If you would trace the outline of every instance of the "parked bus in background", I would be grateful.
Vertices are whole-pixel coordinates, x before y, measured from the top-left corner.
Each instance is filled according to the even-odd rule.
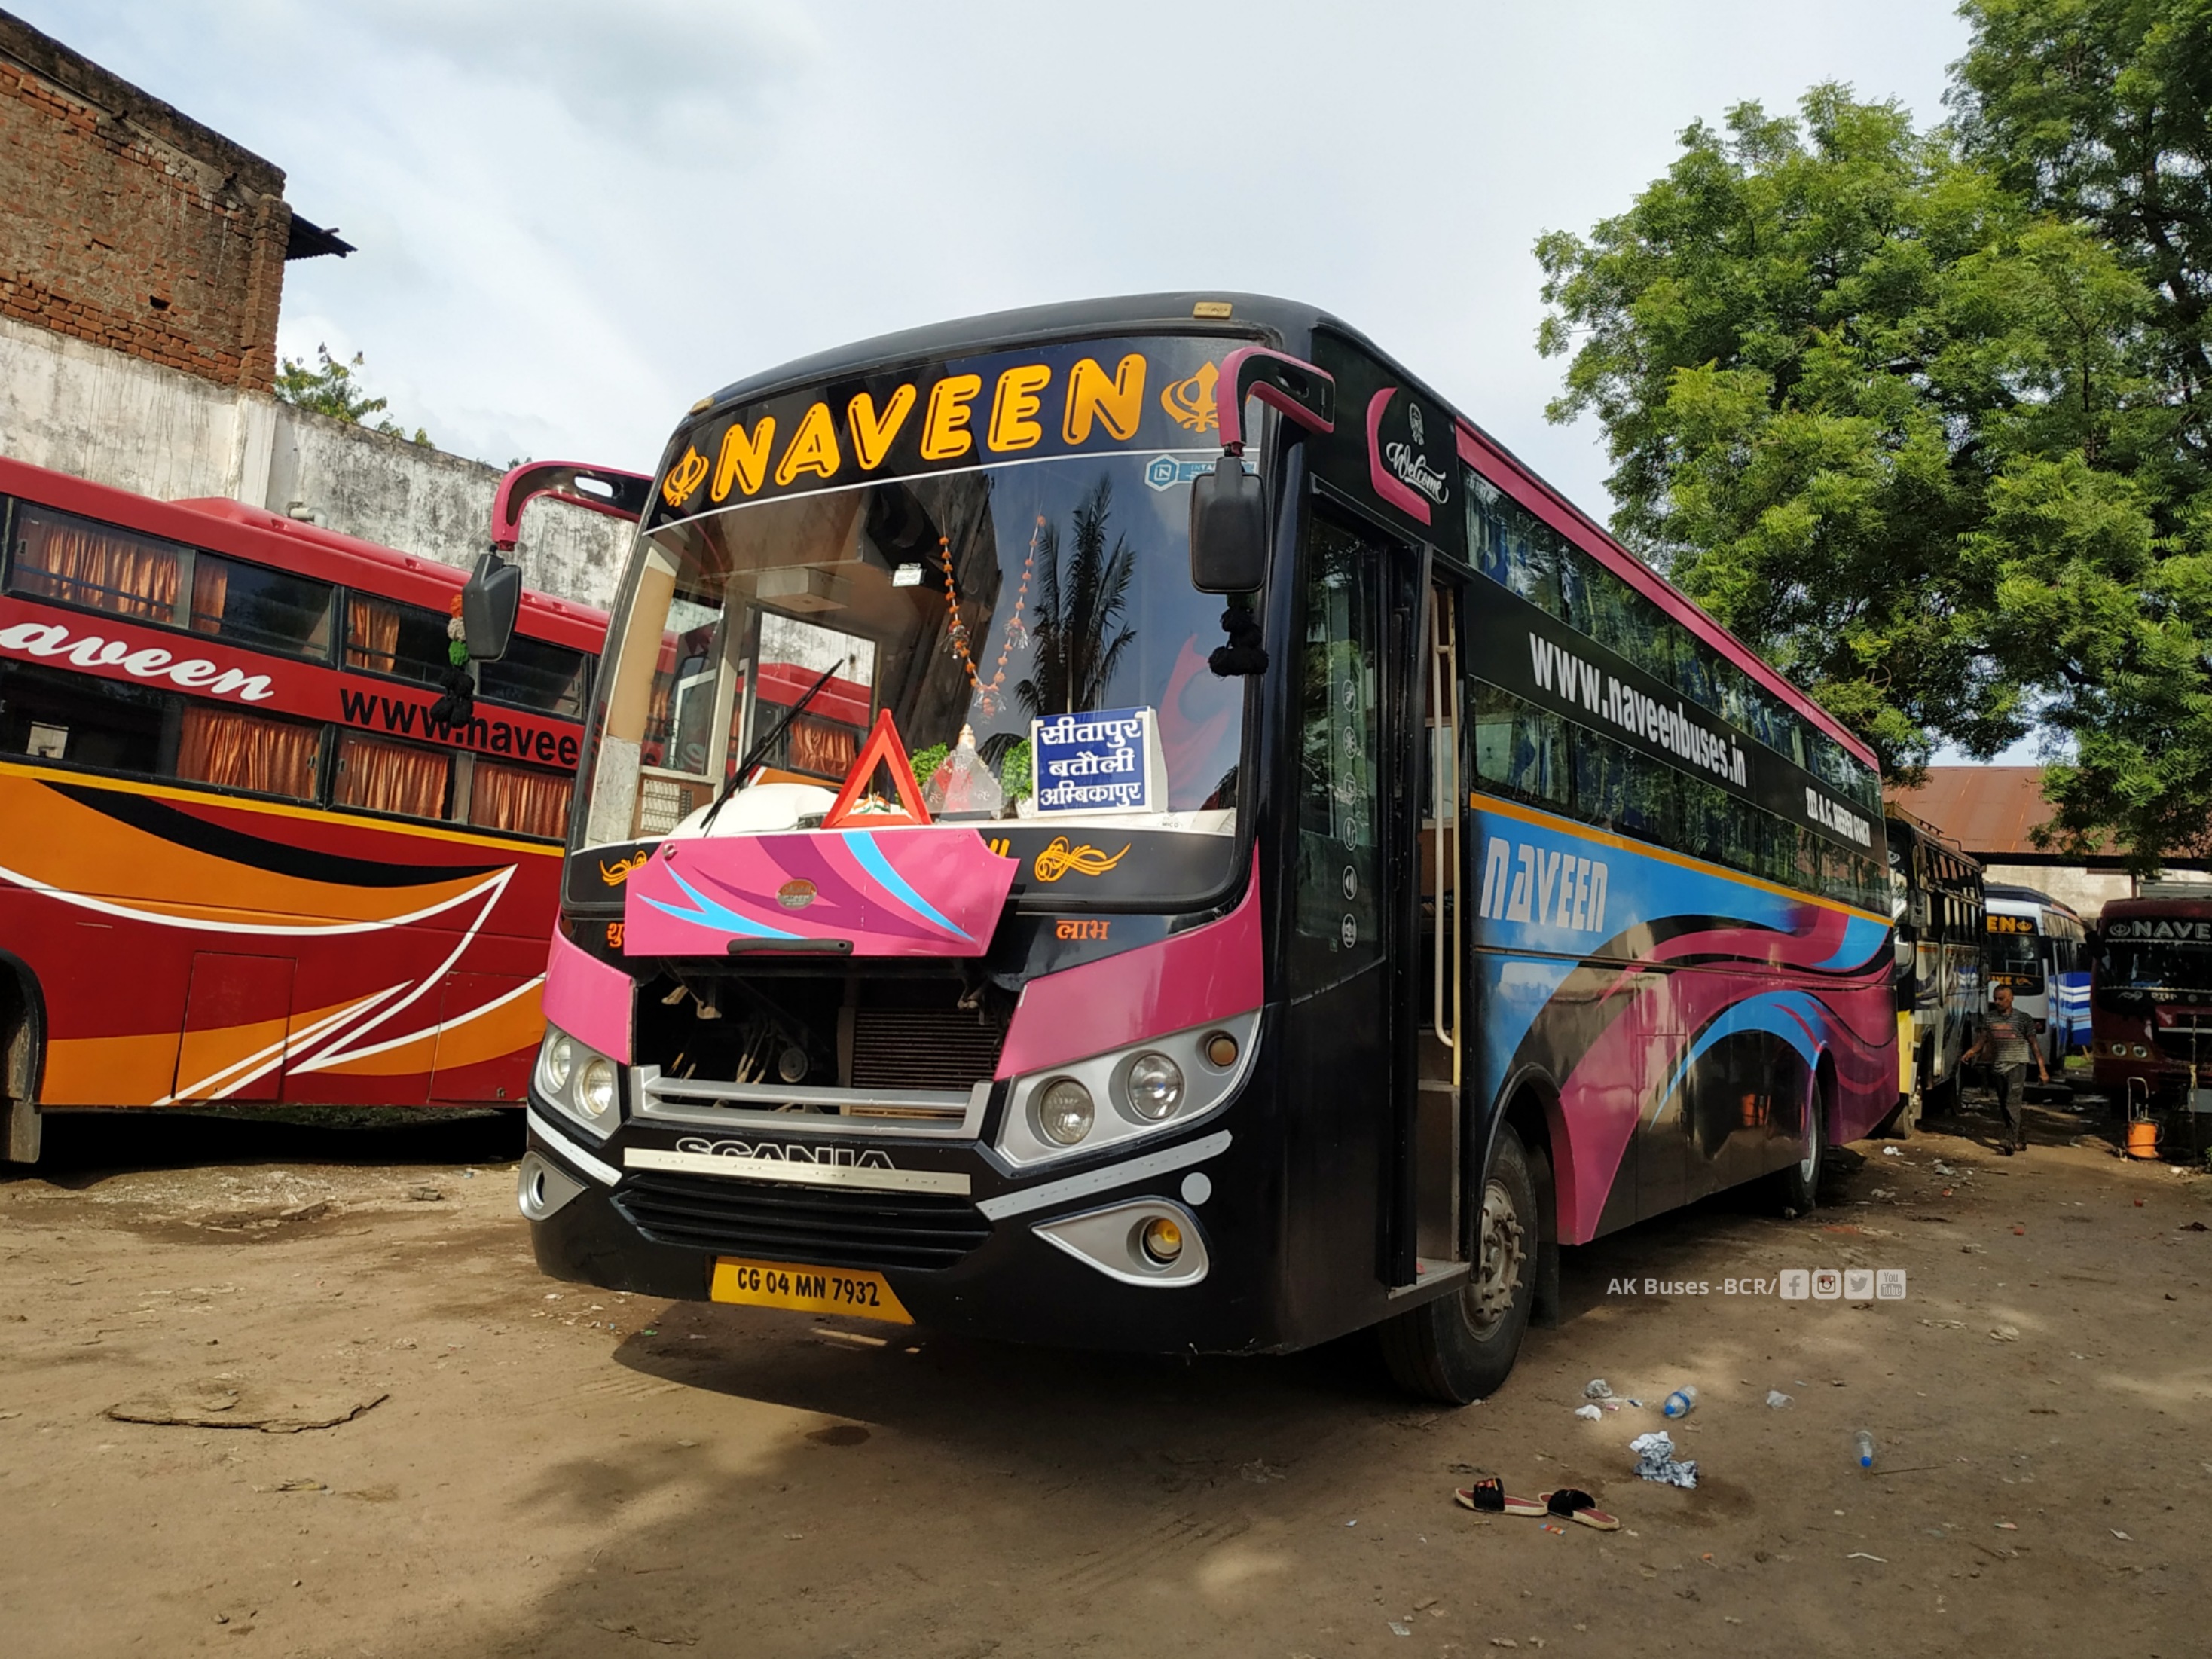
[[[672,437],[617,603],[586,732],[520,1195],[548,1273],[658,1295],[928,1323],[1044,1342],[1167,1352],[1285,1351],[1379,1324],[1396,1376],[1438,1399],[1476,1398],[1503,1381],[1558,1250],[1753,1180],[1792,1211],[1814,1204],[1826,1147],[1863,1134],[1893,1108],[1897,1068],[1881,807],[1872,757],[1834,721],[1399,365],[1334,318],[1281,301],[1183,294],[1069,305],[963,321],[823,354],[703,398]],[[794,740],[819,689],[838,702],[810,758]],[[679,703],[694,748],[672,751],[653,714]],[[899,756],[926,753],[916,790]]]
[[[471,718],[450,727],[433,720],[462,572],[227,500],[164,503],[15,462],[0,463],[0,1031],[12,1158],[35,1158],[40,1109],[187,1103],[519,1105],[542,1026],[538,999],[585,707],[603,614],[541,594],[524,599],[519,635],[503,659],[484,663]]]
[[[2151,896],[2108,901],[2103,908],[2091,945],[2092,1058],[2096,1086],[2124,1107],[2133,1084],[2140,1084],[2153,1106],[2167,1110],[2191,1103],[2191,1091],[2212,1088],[2212,892],[2203,897]]]
[[[1984,886],[1986,906],[1984,970],[1990,995],[2001,985],[2011,987],[2016,1009],[2033,1018],[2051,1071],[2057,1076],[2068,1053],[2091,1042],[2089,956],[2086,927],[2076,912],[2039,890],[2018,885],[1989,884]]]
[[[1892,914],[1895,920],[1896,984],[1899,1051],[1899,1107],[1893,1127],[1910,1133],[1924,1111],[1956,1109],[1960,1054],[1971,1044],[1974,1021],[1983,1007],[1985,910],[1982,865],[1926,823],[1891,803],[1886,809]]]

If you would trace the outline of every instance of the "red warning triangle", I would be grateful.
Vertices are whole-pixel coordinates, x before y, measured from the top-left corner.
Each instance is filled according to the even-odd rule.
[[[857,827],[881,827],[904,824],[927,825],[932,822],[889,709],[881,711],[823,823],[824,829],[843,828],[848,822]],[[888,766],[900,804],[898,809],[868,811],[856,810],[872,785],[879,766]]]

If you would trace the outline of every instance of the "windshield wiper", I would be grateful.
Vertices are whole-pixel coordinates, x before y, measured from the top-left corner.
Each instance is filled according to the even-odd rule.
[[[799,715],[809,706],[841,667],[851,665],[851,658],[841,662],[833,662],[763,738],[760,739],[720,788],[702,822],[699,833],[708,833],[725,803]]]

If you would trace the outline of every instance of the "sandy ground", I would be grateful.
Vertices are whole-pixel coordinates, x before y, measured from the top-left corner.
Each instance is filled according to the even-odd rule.
[[[2009,1161],[1957,1134],[1860,1146],[1832,1171],[1829,1208],[1792,1223],[1717,1202],[1568,1255],[1564,1323],[1533,1334],[1508,1389],[1483,1406],[1444,1412],[1395,1397],[1364,1341],[1281,1360],[1173,1364],[1034,1352],[790,1316],[586,1294],[538,1278],[512,1203],[512,1127],[485,1119],[363,1133],[111,1116],[50,1122],[47,1164],[0,1183],[0,1621],[9,1655],[894,1655],[917,1659],[1037,1654],[1467,1655],[1515,1647],[1584,1656],[1683,1652],[2179,1656],[2206,1651],[2212,1358],[2203,1335],[2212,1181],[2113,1159],[2069,1113],[2041,1110],[2033,1154]],[[1498,1471],[1516,1492],[1583,1485],[1625,1521],[1618,1534],[1465,1513],[1449,1498],[1474,1471]],[[1904,1301],[1797,1302],[1723,1291],[1724,1280],[1850,1265],[1905,1269]],[[1638,1481],[1626,1443],[1686,1382],[1702,1399],[1675,1438],[1704,1472],[1695,1492]],[[113,1419],[116,1405],[140,1415],[337,1425],[287,1432]],[[1572,1414],[1593,1376],[1646,1402],[1586,1423]],[[1709,1294],[1618,1295],[1629,1279],[1706,1282]],[[1870,1475],[1850,1446],[1862,1426],[1879,1442]]]

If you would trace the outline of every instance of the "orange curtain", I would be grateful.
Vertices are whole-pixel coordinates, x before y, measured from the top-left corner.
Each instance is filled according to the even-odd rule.
[[[19,574],[35,579],[26,585],[50,598],[128,616],[167,621],[173,617],[180,578],[177,548],[112,528],[48,515],[27,507],[20,514]]]
[[[852,731],[836,725],[817,721],[803,715],[793,721],[787,734],[787,763],[792,769],[842,779],[850,769],[857,753],[857,738]]]
[[[191,630],[206,634],[220,634],[227,600],[228,567],[225,561],[203,554],[195,559],[190,623]]]
[[[333,800],[336,805],[432,819],[443,817],[450,758],[447,754],[348,734],[342,738]]]
[[[183,712],[177,770],[181,778],[308,800],[314,795],[321,729],[188,702]]]
[[[348,638],[347,661],[349,665],[389,673],[396,672],[397,644],[400,617],[397,607],[354,594],[348,599]]]
[[[556,839],[564,836],[574,779],[568,775],[497,763],[478,757],[475,763],[469,821],[478,827],[507,830]]]

